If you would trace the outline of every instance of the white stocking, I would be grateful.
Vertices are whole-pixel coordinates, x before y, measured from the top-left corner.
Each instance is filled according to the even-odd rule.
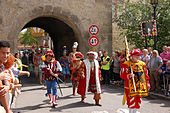
[[[133,109],[130,109],[129,107],[129,113],[133,113]]]
[[[129,109],[129,113],[137,113],[137,109],[136,108],[134,109]]]
[[[133,113],[137,113],[137,109],[135,108],[133,112]]]

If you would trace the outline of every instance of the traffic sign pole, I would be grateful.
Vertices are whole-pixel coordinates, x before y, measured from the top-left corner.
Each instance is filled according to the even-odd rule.
[[[93,51],[95,51],[95,47],[93,47]]]

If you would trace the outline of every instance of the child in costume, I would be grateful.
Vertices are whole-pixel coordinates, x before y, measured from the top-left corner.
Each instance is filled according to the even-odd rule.
[[[137,109],[140,109],[141,104],[142,100],[142,96],[146,96],[148,95],[148,91],[150,87],[149,78],[147,70],[147,67],[145,63],[139,60],[142,53],[140,50],[136,49],[135,49],[130,52],[130,60],[124,62],[122,66],[121,71],[120,77],[125,80],[125,84],[124,87],[125,91],[125,95],[124,96],[126,97],[127,103],[129,109],[129,113],[137,113]]]
[[[44,79],[47,86],[47,93],[49,97],[50,101],[49,100],[49,104],[52,104],[53,106],[57,105],[56,100],[58,96],[57,95],[57,78],[60,73],[61,73],[62,69],[60,63],[54,59],[54,55],[52,50],[47,50],[45,54],[45,60],[40,66],[40,70],[41,68],[44,73]]]

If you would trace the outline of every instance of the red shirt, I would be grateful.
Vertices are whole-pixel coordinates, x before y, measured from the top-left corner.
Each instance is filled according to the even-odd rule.
[[[160,55],[161,59],[162,57],[163,62],[163,64],[166,64],[166,60],[165,62],[163,59],[167,59],[170,60],[170,54],[168,52],[164,53],[166,52],[162,52]]]

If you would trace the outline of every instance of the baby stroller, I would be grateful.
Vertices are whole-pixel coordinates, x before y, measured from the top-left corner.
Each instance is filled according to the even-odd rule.
[[[170,75],[170,71],[164,67],[162,67],[162,70],[161,75],[163,75],[163,83],[164,87],[163,91],[165,95],[169,96],[170,95],[169,90],[169,81]]]

